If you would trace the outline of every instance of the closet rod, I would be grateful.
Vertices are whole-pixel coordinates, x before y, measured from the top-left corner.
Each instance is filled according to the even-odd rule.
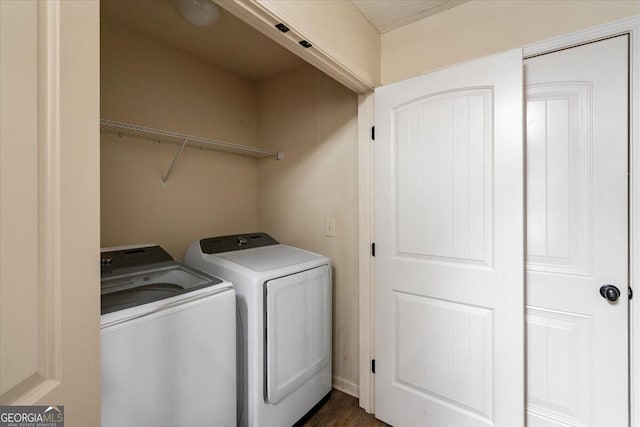
[[[279,160],[284,157],[284,153],[280,151],[275,151],[254,147],[230,143],[213,139],[153,128],[122,122],[105,119],[100,119],[100,129],[105,132],[115,134],[119,136],[125,135],[132,136],[159,142],[163,142],[189,146],[199,148],[225,152],[257,158],[271,157],[272,156]],[[168,178],[170,171],[164,176]]]

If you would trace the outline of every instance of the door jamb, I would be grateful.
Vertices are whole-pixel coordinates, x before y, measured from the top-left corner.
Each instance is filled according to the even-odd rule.
[[[374,413],[374,391],[375,383],[372,371],[372,361],[374,353],[374,306],[374,265],[372,251],[374,215],[373,202],[373,168],[372,127],[374,123],[374,92],[358,96],[358,183],[359,205],[358,209],[359,227],[358,249],[359,287],[359,389],[359,404],[367,413]]]
[[[629,35],[629,168],[629,285],[633,289],[636,283],[640,283],[640,197],[634,197],[635,190],[640,188],[640,167],[640,28],[640,16],[634,16],[584,30],[571,33],[529,45],[524,47],[524,58],[569,48],[590,42],[625,34]],[[640,307],[631,299],[629,309],[629,396],[630,426],[640,427]]]

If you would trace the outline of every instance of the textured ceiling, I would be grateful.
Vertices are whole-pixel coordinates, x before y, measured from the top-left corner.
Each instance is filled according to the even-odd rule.
[[[101,19],[119,23],[190,54],[195,57],[213,64],[237,75],[256,80],[288,70],[302,64],[303,60],[250,26],[221,8],[219,20],[209,27],[196,27],[184,21],[176,12],[171,0],[102,0],[101,5]]]
[[[467,2],[468,0],[350,0],[354,4],[381,34],[408,24],[439,13]]]

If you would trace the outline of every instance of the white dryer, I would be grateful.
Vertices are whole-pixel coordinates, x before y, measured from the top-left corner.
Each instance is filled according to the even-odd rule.
[[[192,243],[185,258],[186,263],[199,269],[232,282],[236,291],[240,321],[238,329],[238,341],[243,348],[239,350],[238,407],[239,426],[264,427],[277,427],[290,426],[298,421],[331,391],[331,264],[328,258],[308,251],[281,244],[265,233],[256,233],[208,238]]]

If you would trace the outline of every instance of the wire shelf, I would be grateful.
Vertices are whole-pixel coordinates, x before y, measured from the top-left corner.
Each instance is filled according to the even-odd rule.
[[[100,128],[102,131],[120,136],[126,135],[145,139],[162,143],[169,143],[176,144],[180,146],[167,171],[162,178],[162,183],[166,183],[177,161],[185,146],[224,152],[257,158],[263,158],[272,156],[279,160],[283,158],[284,153],[277,151],[272,151],[259,148],[235,144],[207,138],[158,129],[127,123],[114,121],[106,119],[100,119]]]
[[[100,119],[100,129],[105,132],[120,136],[124,135],[137,137],[157,142],[184,145],[186,140],[186,146],[198,148],[231,153],[257,158],[271,157],[272,156],[280,160],[283,156],[282,152],[268,150],[260,148],[235,144],[217,140],[165,130],[157,129],[133,124],[105,119]]]

